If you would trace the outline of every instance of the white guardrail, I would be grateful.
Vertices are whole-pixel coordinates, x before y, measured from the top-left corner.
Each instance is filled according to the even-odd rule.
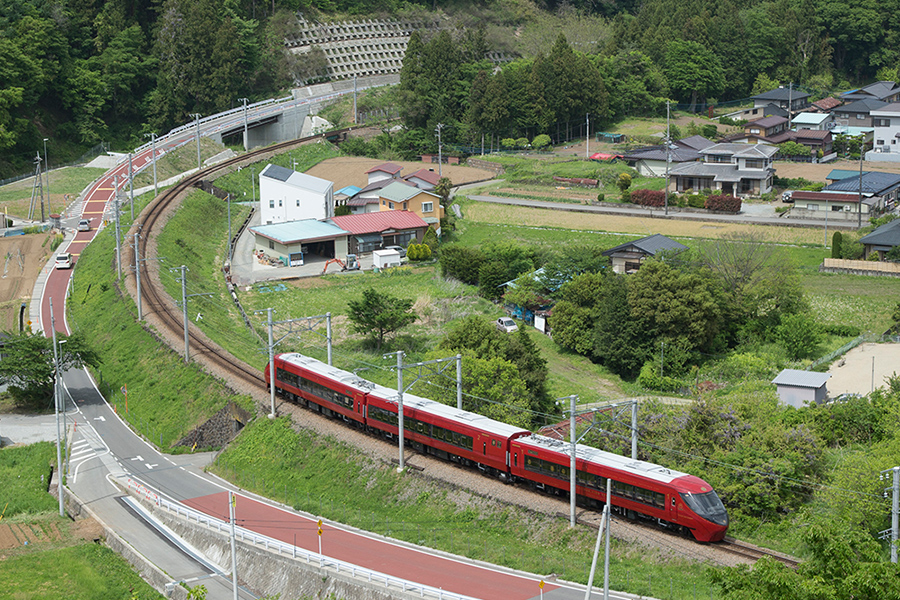
[[[387,589],[397,589],[405,593],[418,594],[423,598],[436,598],[440,600],[478,600],[475,598],[445,591],[439,588],[413,582],[361,567],[333,558],[303,549],[257,533],[242,527],[235,525],[235,539],[261,547],[266,550],[277,552],[279,556],[289,556],[293,559],[304,561],[308,564],[318,563],[320,568],[333,570],[370,583],[381,584]],[[230,537],[231,524],[168,499],[139,481],[128,476],[126,485],[127,489],[153,503],[158,507],[185,518],[188,522],[193,521]]]

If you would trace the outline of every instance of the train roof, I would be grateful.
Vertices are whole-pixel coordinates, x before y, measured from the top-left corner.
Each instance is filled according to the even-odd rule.
[[[581,444],[576,444],[576,458],[595,463],[663,483],[669,483],[678,478],[691,476],[686,473],[671,469],[652,463],[636,460]],[[557,452],[569,456],[570,443],[536,434],[520,438],[515,441],[524,446],[530,446],[543,450]]]
[[[404,393],[404,407],[426,412],[432,415],[453,420],[498,436],[509,437],[529,433],[528,430],[501,422],[478,414],[466,411],[409,393]],[[352,373],[334,367],[310,357],[297,353],[286,353],[279,356],[285,361],[302,367],[365,393],[371,393],[385,400],[397,402],[397,390],[364,379]]]

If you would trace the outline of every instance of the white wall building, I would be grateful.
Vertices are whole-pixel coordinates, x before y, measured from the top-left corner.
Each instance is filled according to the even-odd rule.
[[[874,153],[900,153],[900,103],[893,103],[878,109],[871,111],[872,122],[874,126]],[[878,156],[874,157],[867,153],[866,160],[879,160]]]
[[[309,219],[326,219],[334,216],[333,183],[329,181],[269,163],[259,176],[261,225],[267,225]]]

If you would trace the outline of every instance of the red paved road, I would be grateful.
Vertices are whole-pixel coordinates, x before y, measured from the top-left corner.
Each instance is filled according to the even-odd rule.
[[[538,580],[526,578],[424,553],[417,550],[381,541],[323,524],[322,551],[324,555],[395,577],[456,593],[489,600],[525,600],[539,596]],[[317,526],[314,520],[241,496],[237,496],[235,518],[238,525],[255,532],[313,552],[318,552]],[[228,521],[227,491],[183,501],[185,505],[225,521]],[[543,591],[547,594],[559,586],[545,584]]]

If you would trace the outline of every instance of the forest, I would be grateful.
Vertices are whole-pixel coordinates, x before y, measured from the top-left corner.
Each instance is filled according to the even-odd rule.
[[[297,17],[325,21],[364,16],[379,18],[441,12],[447,27],[411,40],[397,104],[412,137],[400,145],[405,149],[433,144],[431,131],[437,122],[445,122],[449,142],[471,142],[485,132],[537,136],[590,112],[598,124],[630,115],[660,115],[667,97],[685,104],[726,102],[748,97],[751,92],[791,81],[822,95],[876,79],[896,79],[900,40],[897,1],[848,3],[831,0],[720,1],[686,0],[528,2],[517,0],[464,3],[453,0],[362,2],[358,0],[196,0],[5,0],[0,25],[0,177],[26,172],[43,138],[51,138],[56,162],[71,160],[102,140],[120,150],[144,142],[143,134],[164,131],[187,120],[190,113],[209,114],[239,105],[240,98],[265,99],[309,79],[309,66],[285,49],[284,40],[297,26]],[[498,50],[515,59],[498,72],[483,58],[485,50]]]

